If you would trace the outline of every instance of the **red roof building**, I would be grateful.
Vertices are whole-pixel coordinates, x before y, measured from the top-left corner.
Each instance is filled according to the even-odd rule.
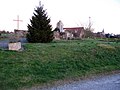
[[[70,36],[74,38],[82,38],[84,35],[84,27],[73,27],[71,28],[64,28],[64,31],[69,33]],[[73,35],[70,35],[71,34]]]

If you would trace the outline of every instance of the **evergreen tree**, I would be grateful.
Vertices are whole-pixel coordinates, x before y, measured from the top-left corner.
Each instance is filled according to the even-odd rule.
[[[35,43],[47,43],[52,41],[53,39],[53,35],[52,26],[50,24],[50,17],[49,19],[46,12],[47,11],[43,9],[43,5],[40,4],[34,11],[36,11],[32,14],[34,14],[32,17],[32,19],[30,19],[31,24],[32,25],[28,24],[28,31],[27,38],[28,42]]]

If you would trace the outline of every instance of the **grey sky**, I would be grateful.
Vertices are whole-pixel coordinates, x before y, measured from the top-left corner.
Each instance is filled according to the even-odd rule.
[[[106,33],[120,33],[120,11],[119,13],[120,7],[120,1],[118,0],[41,0],[42,4],[44,4],[44,9],[47,9],[47,12],[49,16],[51,19],[51,23],[53,27],[53,30],[55,27],[57,22],[60,20],[63,22],[65,28],[66,27],[70,27],[83,26],[87,26],[89,17],[91,17],[91,21],[93,24],[93,26],[91,27],[95,28],[95,32],[100,31],[102,31],[104,27],[104,29]],[[27,25],[29,22],[29,20],[33,14],[34,10],[35,7],[39,5],[39,0],[1,0],[0,3],[0,13],[1,11],[0,18],[0,30],[7,30],[12,31],[17,28],[16,22],[15,22],[12,20],[17,18],[17,16],[18,14],[23,21],[24,22],[20,22],[20,29],[27,29]]]

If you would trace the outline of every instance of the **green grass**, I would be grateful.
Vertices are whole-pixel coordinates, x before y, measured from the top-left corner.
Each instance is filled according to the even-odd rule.
[[[24,87],[29,87],[33,86],[37,84],[37,85],[45,83],[49,83],[55,81],[70,78],[88,76],[92,74],[96,74],[105,72],[109,72],[115,70],[120,70],[120,43],[109,42],[105,42],[94,40],[74,40],[72,41],[55,41],[51,43],[44,44],[40,43],[36,44],[28,44],[24,45],[25,50],[21,52],[0,50],[0,90],[15,90]]]

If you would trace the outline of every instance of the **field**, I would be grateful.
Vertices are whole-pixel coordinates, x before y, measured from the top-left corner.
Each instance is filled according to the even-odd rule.
[[[120,43],[118,42],[111,42],[95,40],[89,40],[91,39],[87,40],[79,40],[59,41],[54,41],[51,43],[44,44],[42,43],[29,43],[24,45],[24,51],[18,51],[20,52],[13,51],[9,51],[0,49],[0,90],[14,90],[19,89],[25,87],[30,87],[36,85],[40,85],[44,83],[50,83],[59,80],[75,78],[79,77],[83,77],[100,73],[109,72],[116,70],[120,70]]]

